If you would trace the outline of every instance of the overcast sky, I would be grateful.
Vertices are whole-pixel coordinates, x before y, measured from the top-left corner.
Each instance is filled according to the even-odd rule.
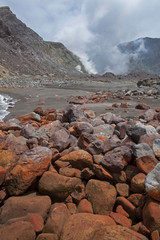
[[[97,71],[101,73],[107,71],[112,71],[116,73],[120,73],[124,71],[126,62],[125,61],[115,46],[120,43],[137,39],[143,37],[160,37],[160,0],[42,0],[29,0],[25,1],[21,0],[0,0],[0,6],[9,6],[19,19],[23,21],[28,26],[38,33],[45,40],[62,42],[67,47],[75,53],[80,56],[83,62],[89,71],[93,72]]]

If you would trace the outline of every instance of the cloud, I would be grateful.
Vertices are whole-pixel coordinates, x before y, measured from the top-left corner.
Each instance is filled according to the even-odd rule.
[[[159,10],[160,8],[160,0],[154,0],[150,1],[142,0],[84,0],[43,0],[30,0],[26,1],[18,0],[1,0],[0,6],[9,5],[14,13],[24,22],[46,40],[59,41],[61,42],[80,57],[90,72],[96,72],[103,73],[107,70],[113,71],[116,73],[122,73],[127,71],[127,67],[128,57],[121,54],[117,47],[116,47],[119,43],[133,40],[142,37],[160,37],[159,27],[160,29],[160,20]]]

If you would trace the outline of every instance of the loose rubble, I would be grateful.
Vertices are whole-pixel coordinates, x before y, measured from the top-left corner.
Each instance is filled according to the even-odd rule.
[[[2,240],[23,240],[94,240],[121,239],[148,240],[158,240],[160,236],[160,167],[159,163],[160,153],[159,144],[160,140],[159,127],[160,118],[156,110],[143,104],[136,107],[145,110],[138,119],[125,119],[106,110],[106,113],[98,116],[87,109],[81,109],[79,105],[70,104],[63,112],[52,109],[45,111],[39,107],[33,112],[8,121],[0,122],[0,235]],[[156,127],[152,122],[157,121]]]

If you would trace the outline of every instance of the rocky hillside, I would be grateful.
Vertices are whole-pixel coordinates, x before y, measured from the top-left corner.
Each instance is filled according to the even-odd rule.
[[[63,73],[77,73],[76,67],[79,66],[78,68],[85,72],[84,68],[78,57],[71,52],[61,43],[49,42],[44,41],[39,35],[29,28],[14,15],[8,7],[2,7],[0,10],[0,74],[2,77],[6,74],[7,76],[9,73],[18,74],[26,74],[35,75],[54,74],[58,72]]]
[[[141,38],[134,41],[129,42],[118,45],[118,47],[122,53],[126,54],[126,57],[127,55],[129,59],[128,66],[128,73],[147,72],[147,73],[156,74],[160,75],[160,39],[158,38]]]

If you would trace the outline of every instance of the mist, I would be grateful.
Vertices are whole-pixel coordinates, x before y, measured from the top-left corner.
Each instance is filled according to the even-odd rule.
[[[118,44],[144,37],[160,37],[160,16],[159,12],[160,6],[160,0],[154,0],[150,1],[142,0],[73,0],[47,0],[43,1],[37,0],[30,0],[26,1],[16,0],[1,0],[0,6],[4,6],[8,5],[15,14],[20,19],[28,26],[38,33],[44,40],[61,42],[69,49],[79,56],[89,73],[98,73],[102,74],[107,71],[108,71],[118,74],[126,73],[128,69],[128,63],[131,57],[137,58],[138,54],[138,51],[145,51],[143,44],[140,44],[140,48],[134,53],[122,53],[118,47]]]

